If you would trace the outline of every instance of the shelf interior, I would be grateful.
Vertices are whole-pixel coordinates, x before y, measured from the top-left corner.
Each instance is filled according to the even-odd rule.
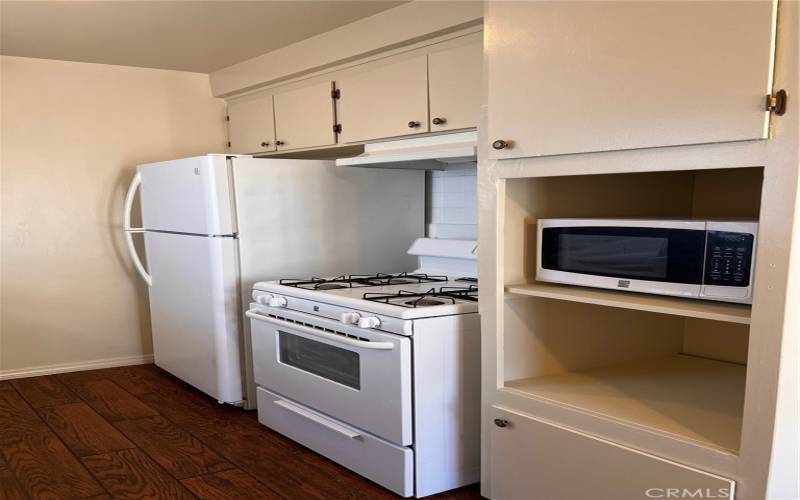
[[[505,289],[497,335],[501,340],[498,355],[504,391],[556,404],[566,412],[579,410],[590,415],[646,430],[722,453],[738,454],[750,333],[751,307],[747,305],[546,283],[536,281],[537,221],[546,218],[643,218],[666,219],[759,219],[764,171],[759,167],[663,171],[634,173],[518,178],[505,180],[499,274]]]
[[[740,364],[713,360],[681,354],[671,356],[590,369],[522,379],[506,382],[505,387],[529,396],[644,428],[726,452],[737,454],[740,442],[744,396],[746,366]]]
[[[534,282],[507,286],[506,291],[511,294],[577,302],[681,316],[744,324],[750,324],[751,307],[747,305],[692,299],[589,288],[540,282]]]

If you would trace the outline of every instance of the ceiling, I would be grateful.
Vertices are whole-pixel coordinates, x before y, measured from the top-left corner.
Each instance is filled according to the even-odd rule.
[[[0,4],[0,53],[7,55],[180,70],[206,73],[220,69],[397,6],[405,1],[378,0],[374,1],[193,1],[61,0],[56,1],[2,0]]]

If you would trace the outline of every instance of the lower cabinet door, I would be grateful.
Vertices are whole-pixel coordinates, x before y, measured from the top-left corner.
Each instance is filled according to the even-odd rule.
[[[281,397],[260,387],[257,391],[258,420],[262,424],[274,430],[403,497],[408,497],[414,495],[414,461],[413,452],[410,448],[398,446],[373,436],[356,428],[317,412],[312,409]]]
[[[731,480],[657,457],[499,407],[493,406],[491,416],[496,421],[491,427],[491,498],[495,500],[644,500],[656,498],[700,498],[733,499],[735,483]]]

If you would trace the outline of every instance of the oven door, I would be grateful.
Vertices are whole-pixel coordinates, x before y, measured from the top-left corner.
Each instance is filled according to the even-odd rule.
[[[703,277],[706,232],[704,221],[687,221],[546,219],[539,222],[539,246],[537,268],[537,280],[661,294],[695,297],[699,295]]]
[[[400,445],[408,445],[412,443],[411,360],[411,342],[410,338],[369,329],[363,329],[300,312],[252,304],[247,314],[251,321],[251,329],[255,380],[256,384],[342,421]]]

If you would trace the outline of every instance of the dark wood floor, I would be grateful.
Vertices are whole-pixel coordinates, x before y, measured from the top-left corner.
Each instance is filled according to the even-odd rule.
[[[81,498],[180,499],[187,498],[240,499],[280,498],[295,499],[386,499],[398,497],[342,467],[264,427],[257,423],[255,413],[221,405],[151,364],[4,381],[0,381],[0,499],[54,499]],[[471,486],[429,498],[456,500],[480,498],[478,486]]]

